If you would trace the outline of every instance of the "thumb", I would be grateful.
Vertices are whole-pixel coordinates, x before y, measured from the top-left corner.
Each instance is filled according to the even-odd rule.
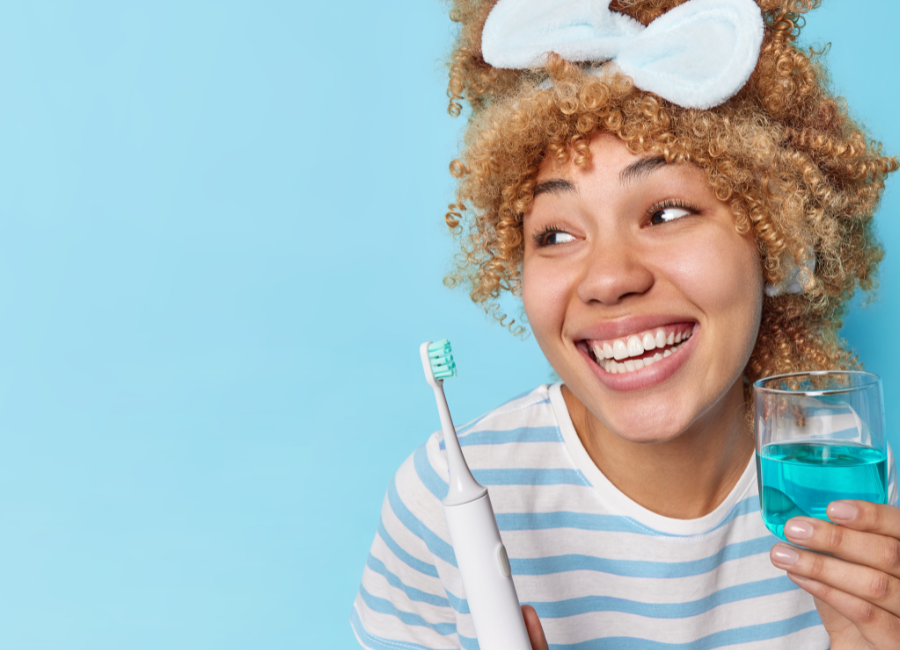
[[[532,646],[532,650],[549,650],[548,643],[538,616],[533,607],[529,605],[522,605],[522,611],[523,615]]]

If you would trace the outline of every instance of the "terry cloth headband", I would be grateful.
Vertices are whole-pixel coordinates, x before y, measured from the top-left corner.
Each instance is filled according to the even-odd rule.
[[[485,61],[496,68],[529,69],[542,67],[550,51],[571,62],[592,63],[614,61],[621,71],[632,78],[636,87],[656,94],[682,107],[705,109],[720,105],[738,92],[748,80],[757,63],[764,32],[764,23],[759,6],[752,0],[690,0],[670,10],[646,26],[623,14],[609,10],[609,0],[499,0],[488,16],[482,35],[482,54]]]
[[[626,15],[608,10],[610,0],[499,0],[488,16],[482,34],[482,54],[485,61],[496,68],[529,69],[542,67],[548,54],[553,52],[572,62],[592,64],[614,61],[621,71],[631,77],[637,87],[656,94],[682,107],[704,109],[718,106],[736,94],[745,84],[756,66],[764,34],[764,24],[760,7],[752,0],[690,0],[668,11],[646,26]],[[811,252],[800,268],[792,258],[785,260],[788,276],[778,286],[766,285],[766,295],[802,294],[804,273],[815,273],[816,256]],[[588,66],[588,73],[596,74],[603,71]]]

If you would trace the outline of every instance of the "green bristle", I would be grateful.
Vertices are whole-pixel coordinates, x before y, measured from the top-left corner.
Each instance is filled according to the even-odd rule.
[[[456,365],[453,359],[450,342],[446,339],[431,343],[427,349],[433,375],[435,379],[440,380],[456,376]]]

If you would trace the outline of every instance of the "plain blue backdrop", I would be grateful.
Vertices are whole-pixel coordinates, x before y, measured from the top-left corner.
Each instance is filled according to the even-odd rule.
[[[446,167],[456,152],[463,122],[446,116],[444,58],[453,29],[440,0],[344,3],[212,0],[101,1],[6,0],[0,3],[0,503],[0,647],[22,650],[355,648],[347,620],[391,473],[437,424],[433,401],[421,375],[416,345],[426,338],[450,337],[462,372],[447,390],[460,423],[551,377],[533,339],[521,341],[487,320],[462,291],[450,292],[440,284],[453,248],[441,219],[454,187]],[[895,35],[900,3],[870,0],[863,15],[848,0],[832,0],[810,15],[805,43],[828,43],[834,85],[890,153],[900,153]],[[897,188],[890,184],[877,222],[889,253],[883,265],[880,302],[850,315],[843,331],[871,370],[884,376],[888,422],[897,422],[900,385],[896,341],[900,238]]]

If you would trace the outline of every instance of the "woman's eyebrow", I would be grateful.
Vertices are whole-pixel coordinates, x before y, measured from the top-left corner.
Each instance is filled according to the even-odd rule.
[[[657,169],[668,164],[664,158],[660,156],[643,157],[629,165],[620,172],[619,177],[620,183],[624,185],[648,175]],[[577,188],[569,181],[562,179],[550,179],[536,184],[533,193],[534,198],[543,193],[561,194],[567,192],[577,193]]]
[[[625,185],[632,181],[648,175],[657,169],[667,164],[666,160],[659,155],[654,157],[645,157],[631,164],[621,171],[619,175],[620,184]]]
[[[566,180],[562,179],[551,179],[536,184],[532,195],[535,197],[540,194],[544,193],[561,194],[565,192],[573,192],[577,193],[577,190],[573,184]]]

